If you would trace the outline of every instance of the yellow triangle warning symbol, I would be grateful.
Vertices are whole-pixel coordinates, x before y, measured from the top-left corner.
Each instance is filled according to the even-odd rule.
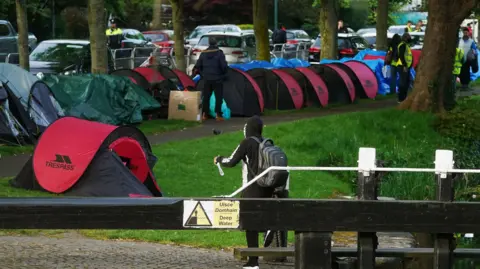
[[[200,202],[197,202],[192,212],[186,222],[184,226],[212,226],[212,224],[205,210]]]

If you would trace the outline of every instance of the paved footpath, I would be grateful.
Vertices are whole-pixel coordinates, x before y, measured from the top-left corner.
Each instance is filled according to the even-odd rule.
[[[6,236],[0,237],[0,269],[7,269],[138,269],[205,269],[218,268],[229,269],[241,268],[243,262],[234,260],[232,252],[218,251],[140,242],[110,241],[87,239],[73,232],[61,238],[18,236]],[[293,263],[261,263],[261,269],[294,269]]]

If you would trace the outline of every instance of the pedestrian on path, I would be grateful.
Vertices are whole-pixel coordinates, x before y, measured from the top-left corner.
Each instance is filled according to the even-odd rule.
[[[463,50],[459,48],[457,43],[457,46],[454,61],[454,65],[452,75],[452,80],[451,91],[447,93],[444,99],[444,103],[445,109],[450,110],[454,108],[456,101],[455,103],[456,95],[456,87],[457,79],[460,74],[462,66],[464,62],[464,54]]]
[[[470,68],[476,65],[478,69],[478,63],[476,63],[477,59],[477,55],[476,54],[477,48],[476,44],[472,38],[470,38],[469,28],[465,27],[461,30],[463,31],[463,36],[459,42],[459,48],[463,50],[464,54],[464,62],[461,69],[459,77],[462,86],[461,90],[468,90],[470,81]]]
[[[397,65],[397,69],[399,73],[399,82],[398,99],[398,103],[402,102],[406,99],[409,87],[410,87],[410,70],[413,62],[413,58],[409,43],[411,39],[410,34],[404,33],[402,37],[402,40],[398,46]]]
[[[244,138],[234,151],[230,157],[218,156],[214,158],[214,164],[220,163],[224,167],[234,167],[242,160],[242,170],[243,186],[251,180],[260,172],[259,161],[259,144],[255,139],[262,140],[263,121],[257,116],[253,116],[247,120],[247,122],[244,127]],[[254,183],[244,190],[241,194],[242,198],[270,198],[273,196],[275,189],[273,188],[262,187],[256,183]],[[246,239],[248,248],[259,248],[259,231],[246,231]],[[251,256],[243,267],[243,269],[259,269],[258,257]]]
[[[209,36],[209,46],[206,50],[202,52],[194,68],[199,72],[201,77],[205,80],[205,82],[202,94],[202,101],[203,111],[202,120],[207,120],[208,118],[210,105],[210,99],[213,91],[215,94],[215,109],[217,121],[224,121],[221,108],[222,108],[223,98],[223,81],[225,80],[228,69],[228,67],[225,56],[222,50],[217,46],[217,42],[215,38]]]
[[[390,65],[390,94],[395,94],[396,92],[398,71],[397,68],[397,61],[393,60],[398,58],[398,47],[401,42],[401,38],[400,35],[396,34],[392,37],[389,47],[386,58],[385,59],[385,63],[386,65]]]

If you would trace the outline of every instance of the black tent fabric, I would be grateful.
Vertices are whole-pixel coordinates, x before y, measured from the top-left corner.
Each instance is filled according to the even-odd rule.
[[[336,66],[346,72],[352,81],[355,88],[355,96],[358,98],[364,99],[368,99],[368,98],[359,79],[353,70],[349,67],[341,63],[330,63],[335,66]]]
[[[60,106],[55,99],[51,90],[43,81],[36,81],[32,86],[30,92],[27,108],[30,115],[37,114],[32,118],[37,119],[36,123],[41,133],[52,123],[62,116],[64,116],[63,111]]]
[[[336,71],[330,67],[326,65],[320,64],[312,65],[307,68],[312,70],[322,77],[328,89],[329,95],[329,104],[351,104],[351,99],[346,84]]]
[[[265,109],[280,110],[289,110],[296,109],[296,105],[289,89],[286,85],[283,79],[276,75],[272,70],[260,68],[255,68],[247,71],[247,73],[256,81],[262,92],[265,105]]]
[[[225,79],[223,83],[223,89],[224,99],[233,116],[246,117],[250,117],[254,115],[260,115],[261,111],[260,102],[252,84],[242,73],[235,69],[229,68]],[[203,90],[205,84],[203,79],[197,83],[197,90]]]

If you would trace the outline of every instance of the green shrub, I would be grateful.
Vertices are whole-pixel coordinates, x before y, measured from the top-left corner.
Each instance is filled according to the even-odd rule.
[[[480,105],[480,98],[476,97],[472,97],[464,99],[458,103],[456,108],[444,115],[439,116],[434,123],[434,127],[437,132],[448,140],[454,150],[454,158],[456,167],[464,169],[476,169],[480,168],[480,111],[478,108]],[[471,194],[479,194],[480,176],[473,174],[459,175],[456,180],[457,188],[457,192],[456,199],[470,199]]]

